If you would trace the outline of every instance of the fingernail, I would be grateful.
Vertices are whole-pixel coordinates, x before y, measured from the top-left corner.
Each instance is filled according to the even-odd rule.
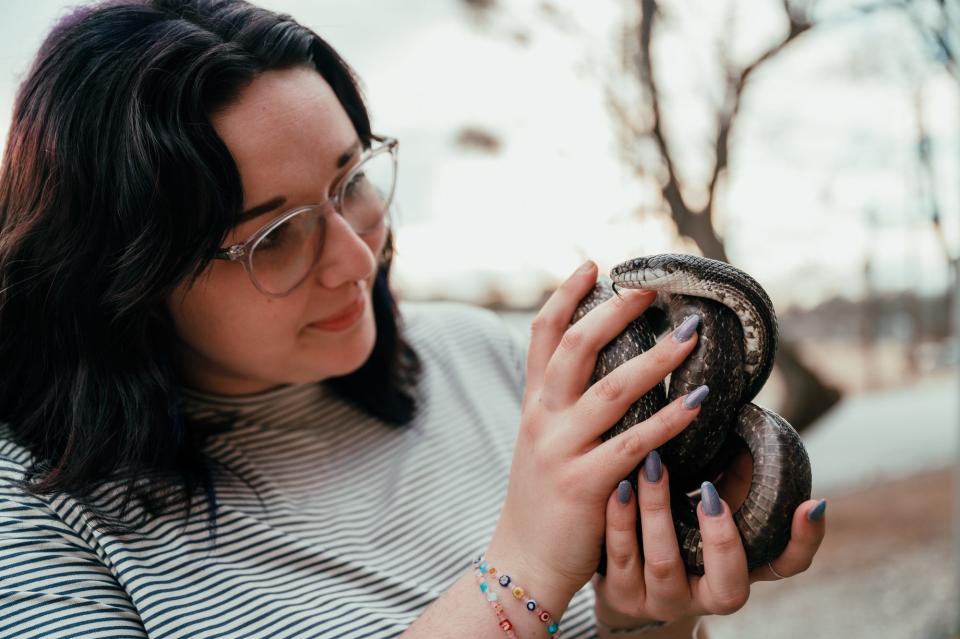
[[[622,480],[618,485],[617,494],[618,500],[620,504],[625,505],[629,501],[631,493],[631,483],[627,480]]]
[[[701,501],[704,513],[709,516],[718,516],[723,510],[718,493],[712,483],[708,481],[704,481],[701,486]]]
[[[593,260],[588,260],[578,268],[575,272],[575,274],[579,274],[586,273],[592,269],[593,265]]]
[[[674,332],[672,337],[675,342],[682,343],[688,340],[693,335],[700,320],[700,316],[697,314],[693,314],[686,317],[680,325]]]
[[[657,451],[655,450],[648,454],[644,462],[643,470],[645,479],[651,483],[656,483],[660,479],[662,472],[662,466],[661,459]]]
[[[688,394],[684,399],[682,403],[684,408],[693,409],[699,406],[709,393],[709,387],[706,385],[701,385]]]
[[[819,503],[813,508],[808,512],[808,519],[811,521],[817,521],[821,520],[825,512],[826,508],[826,499],[821,499]]]

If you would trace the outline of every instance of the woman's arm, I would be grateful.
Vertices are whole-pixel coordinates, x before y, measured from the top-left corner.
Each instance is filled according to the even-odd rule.
[[[58,518],[43,502],[16,489],[0,477],[0,639],[65,636],[97,636],[124,639],[146,639],[147,635],[137,612],[127,594],[93,550]]]
[[[459,639],[466,636],[477,639],[503,639],[507,636],[500,626],[495,610],[480,589],[471,567],[417,619],[415,623],[401,636],[405,639]],[[559,622],[561,634],[564,626],[562,617],[575,593],[559,589],[532,570],[524,569],[521,553],[500,549],[494,542],[485,554],[484,560],[493,566],[508,567],[512,582],[520,586]],[[549,638],[546,624],[525,608],[522,602],[510,595],[509,591],[495,582],[495,578],[488,575],[484,578],[503,606],[503,612],[512,624],[518,639]]]

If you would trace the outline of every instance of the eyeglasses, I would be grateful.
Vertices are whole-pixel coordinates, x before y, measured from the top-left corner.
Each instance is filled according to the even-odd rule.
[[[218,259],[242,262],[255,287],[268,297],[284,297],[302,283],[318,261],[323,248],[327,215],[332,211],[340,214],[358,236],[364,239],[386,231],[389,222],[387,214],[393,197],[396,182],[398,141],[394,138],[372,135],[372,139],[380,144],[362,153],[360,160],[340,181],[333,196],[323,203],[306,205],[286,212],[259,229],[245,241],[223,248],[213,256]]]

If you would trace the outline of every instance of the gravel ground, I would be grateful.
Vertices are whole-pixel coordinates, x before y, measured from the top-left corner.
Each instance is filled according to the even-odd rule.
[[[958,588],[957,547],[954,531],[956,495],[955,488],[956,468],[947,467],[844,494],[827,494],[827,535],[809,571],[780,582],[756,583],[746,606],[731,616],[710,618],[705,625],[711,639],[834,639],[960,639],[960,592]]]

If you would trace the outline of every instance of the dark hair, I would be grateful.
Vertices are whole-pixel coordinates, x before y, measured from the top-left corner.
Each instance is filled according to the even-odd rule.
[[[47,36],[17,94],[0,177],[0,420],[8,423],[13,438],[34,455],[22,485],[35,494],[68,493],[93,510],[95,490],[107,480],[118,480],[124,494],[118,517],[100,513],[104,529],[129,531],[132,525],[123,521],[133,499],[142,501],[141,521],[185,501],[188,511],[200,489],[207,498],[210,533],[215,536],[217,501],[213,485],[215,465],[200,451],[208,430],[186,421],[173,359],[175,331],[164,301],[177,283],[198,277],[235,224],[242,206],[242,184],[234,160],[210,123],[210,115],[228,104],[260,71],[312,64],[334,90],[364,145],[370,147],[370,121],[353,71],[324,40],[291,18],[236,0],[115,0],[80,7],[57,24]],[[388,423],[402,427],[413,418],[420,360],[400,334],[401,319],[388,282],[393,243],[390,235],[372,288],[377,337],[371,357],[355,373],[323,382],[341,396]]]

